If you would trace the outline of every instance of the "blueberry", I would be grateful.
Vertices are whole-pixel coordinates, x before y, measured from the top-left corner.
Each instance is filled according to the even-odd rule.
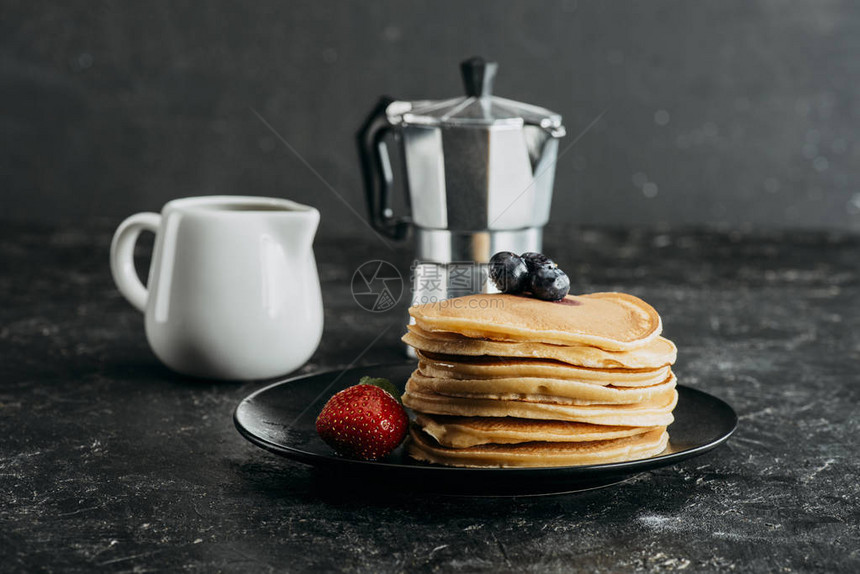
[[[492,256],[489,263],[489,277],[495,285],[502,293],[515,294],[522,292],[528,286],[529,278],[529,273],[527,265],[520,256],[510,252],[502,251]]]
[[[522,258],[525,262],[528,268],[529,273],[534,273],[537,269],[546,267],[547,268],[557,268],[557,264],[544,254],[532,252],[528,252],[521,255]]]
[[[570,287],[570,280],[566,273],[557,267],[548,267],[539,267],[534,273],[530,274],[530,290],[533,296],[539,299],[550,301],[558,301],[562,299],[569,293]]]

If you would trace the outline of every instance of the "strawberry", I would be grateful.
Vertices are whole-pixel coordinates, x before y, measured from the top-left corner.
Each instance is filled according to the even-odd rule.
[[[375,460],[388,454],[398,446],[405,436],[408,425],[408,418],[404,409],[396,398],[378,386],[367,384],[359,384],[338,392],[325,404],[316,421],[316,429],[321,438],[338,453],[347,457],[368,460]]]

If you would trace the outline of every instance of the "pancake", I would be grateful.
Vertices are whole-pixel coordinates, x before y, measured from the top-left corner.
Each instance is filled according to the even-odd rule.
[[[529,377],[489,379],[470,379],[440,378],[428,376],[419,363],[419,369],[412,374],[407,385],[407,389],[456,397],[481,398],[504,400],[519,400],[549,402],[556,404],[635,404],[665,396],[676,387],[676,378],[670,373],[660,384],[644,387],[623,387],[603,386],[567,380]]]
[[[677,402],[677,391],[673,390],[656,398],[637,404],[612,404],[572,405],[522,400],[506,400],[478,398],[453,397],[417,390],[411,378],[402,397],[403,404],[417,412],[434,414],[460,416],[499,417],[510,417],[545,420],[556,420],[615,426],[667,426],[674,420],[671,412]]]
[[[666,380],[670,372],[670,367],[666,366],[651,370],[607,369],[591,369],[573,366],[561,362],[549,360],[488,357],[462,357],[417,351],[421,371],[428,376],[444,378],[475,379],[483,379],[531,377],[577,381],[592,385],[626,387],[644,387],[658,384]]]
[[[549,302],[530,297],[501,294],[482,294],[465,296],[411,307],[408,311],[419,327],[426,331],[454,332],[472,338],[482,338],[501,341],[521,341],[571,346],[587,345],[610,351],[627,351],[642,347],[659,336],[662,329],[661,318],[652,307],[637,297],[621,293],[596,293],[580,296],[568,296],[559,302]]]
[[[505,417],[501,418],[457,417],[423,414],[419,413],[416,418],[416,424],[442,446],[453,448],[462,448],[490,443],[501,444],[512,444],[537,441],[546,442],[585,442],[605,440],[635,436],[654,430],[659,427],[637,427],[611,426],[559,421],[542,421]]]
[[[401,338],[405,343],[421,351],[450,355],[471,356],[489,356],[519,358],[548,359],[586,368],[607,369],[619,368],[630,369],[656,369],[675,363],[677,350],[671,341],[662,337],[658,337],[646,345],[637,349],[633,352],[612,352],[589,346],[565,346],[526,342],[503,342],[469,338],[458,334],[443,332],[428,332],[415,325],[408,325],[408,332]]]
[[[491,444],[455,449],[440,446],[434,439],[413,426],[410,430],[410,438],[407,448],[409,455],[418,460],[452,466],[471,467],[549,467],[599,464],[625,461],[654,456],[665,450],[668,443],[668,434],[662,427],[636,436],[599,441],[583,442],[531,442],[516,444]]]

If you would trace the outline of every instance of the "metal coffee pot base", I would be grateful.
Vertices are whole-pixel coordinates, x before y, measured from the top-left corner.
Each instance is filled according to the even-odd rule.
[[[519,254],[530,251],[540,252],[542,245],[542,227],[532,227],[516,230],[491,230],[471,232],[415,228],[416,260],[440,263],[465,262],[488,262],[491,256],[500,251],[510,251]]]

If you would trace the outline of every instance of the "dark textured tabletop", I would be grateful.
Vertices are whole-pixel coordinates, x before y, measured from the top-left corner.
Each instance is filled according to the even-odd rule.
[[[739,429],[727,444],[706,455],[601,490],[552,497],[473,499],[411,494],[407,483],[389,494],[362,494],[362,485],[320,486],[307,468],[255,448],[236,433],[230,415],[240,399],[266,383],[213,383],[173,375],[158,363],[145,342],[142,317],[115,290],[108,269],[108,247],[115,220],[41,228],[7,223],[0,230],[0,571],[416,571],[661,571],[859,572],[860,563],[860,237],[848,235],[550,229],[545,248],[573,275],[575,292],[621,290],[643,297],[661,311],[665,334],[679,346],[678,381],[724,398],[740,413]],[[389,252],[369,239],[317,241],[316,252],[324,295],[326,327],[320,349],[300,372],[401,361],[404,308],[372,315],[356,305],[348,291],[353,270],[368,259],[386,258],[409,270],[409,248]]]

